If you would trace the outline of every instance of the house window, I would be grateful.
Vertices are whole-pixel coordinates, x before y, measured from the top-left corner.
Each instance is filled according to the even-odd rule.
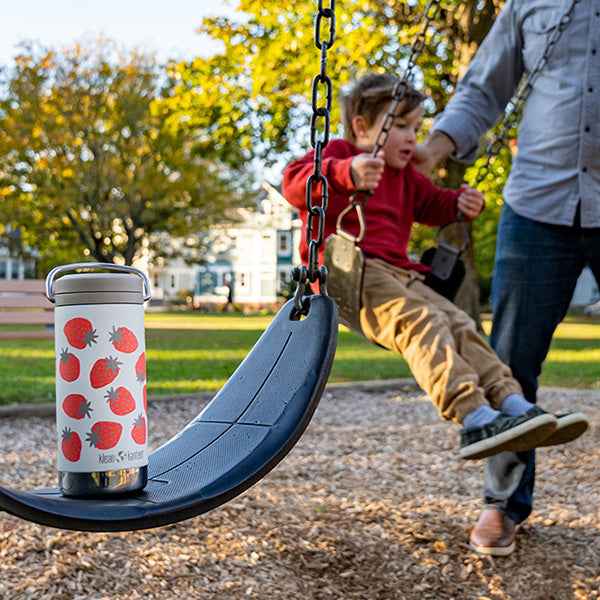
[[[170,285],[171,289],[175,289],[176,287],[176,278],[174,274],[173,273],[170,277]]]
[[[291,280],[290,273],[286,270],[280,270],[279,273],[277,292],[279,293],[287,289]]]
[[[6,279],[7,277],[7,262],[3,260],[0,260],[0,279]]]
[[[35,262],[33,261],[27,261],[24,266],[24,277],[27,278],[34,278],[35,276]]]
[[[20,279],[21,277],[21,265],[20,261],[15,260],[11,260],[11,278],[14,279]]]
[[[274,296],[276,292],[276,283],[273,279],[273,276],[271,272],[261,272],[260,291],[262,297],[267,298]]]
[[[278,232],[278,256],[289,256],[291,253],[291,232],[287,231],[283,232]]]
[[[247,273],[243,272],[242,271],[239,275],[239,283],[240,287],[245,288],[248,284],[248,280]]]
[[[158,274],[154,274],[153,277],[153,287],[155,288],[159,288],[160,286],[160,279]]]

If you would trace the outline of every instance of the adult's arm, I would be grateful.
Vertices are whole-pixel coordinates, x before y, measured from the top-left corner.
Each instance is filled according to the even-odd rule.
[[[519,0],[508,0],[471,62],[464,76],[457,85],[455,92],[443,111],[435,120],[429,137],[424,141],[417,153],[417,166],[420,171],[452,154],[454,159],[463,162],[473,162],[476,156],[478,141],[482,134],[489,130],[499,118],[516,90],[523,73],[522,49],[523,45],[518,7]]]

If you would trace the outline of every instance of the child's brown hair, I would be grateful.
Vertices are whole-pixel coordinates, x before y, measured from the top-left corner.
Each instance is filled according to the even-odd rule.
[[[386,110],[393,97],[394,88],[400,80],[396,77],[388,74],[367,74],[355,82],[348,93],[341,96],[341,103],[343,116],[344,136],[346,140],[354,143],[356,140],[352,125],[354,118],[361,115],[366,121],[368,126],[372,126],[382,111]],[[400,116],[407,114],[422,103],[425,97],[411,86],[407,84],[405,95],[395,115]]]

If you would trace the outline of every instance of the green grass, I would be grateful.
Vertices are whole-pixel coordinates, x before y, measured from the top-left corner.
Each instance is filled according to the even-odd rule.
[[[246,316],[226,314],[210,315],[195,313],[179,313],[157,314],[149,313],[146,318],[148,395],[189,393],[218,390],[235,370],[273,318],[268,316]],[[569,317],[558,329],[541,378],[541,384],[550,386],[600,388],[600,321],[581,317]],[[0,404],[54,401],[54,346],[52,340],[0,340]],[[346,382],[359,380],[409,377],[410,373],[406,364],[399,356],[375,346],[342,327],[330,382]],[[489,328],[489,321],[484,321],[484,327]]]

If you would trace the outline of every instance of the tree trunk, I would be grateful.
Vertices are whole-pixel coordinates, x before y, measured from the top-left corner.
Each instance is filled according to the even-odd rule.
[[[462,77],[477,49],[491,27],[502,2],[491,0],[469,0],[459,5],[456,15],[456,22],[459,32],[458,36],[456,74],[457,80]],[[466,275],[455,300],[456,305],[467,312],[476,322],[479,330],[482,331],[480,316],[479,284],[473,244],[470,242],[461,257],[465,263],[466,269]],[[463,183],[466,166],[448,159],[438,172],[439,177],[437,182],[440,186],[456,189]],[[440,234],[439,239],[455,247],[461,247],[464,241],[463,230],[461,226],[457,224],[445,228]],[[470,223],[466,225],[470,236],[472,228]]]

